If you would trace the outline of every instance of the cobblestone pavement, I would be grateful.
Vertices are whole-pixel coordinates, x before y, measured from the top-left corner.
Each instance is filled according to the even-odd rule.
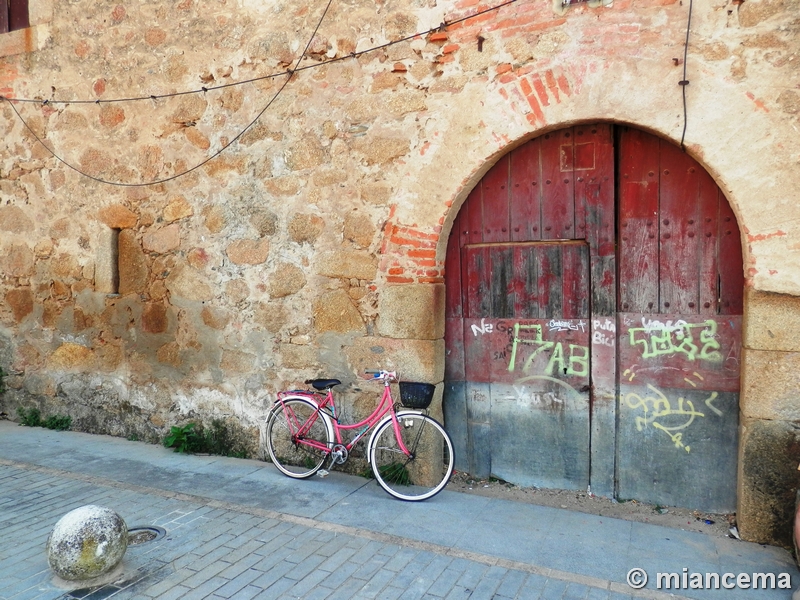
[[[281,476],[271,465],[257,461],[179,455],[160,447],[109,437],[20,427],[0,421],[0,599],[156,598],[383,599],[468,599],[617,600],[629,598],[791,598],[791,590],[671,590],[657,590],[651,581],[643,590],[630,589],[624,578],[632,567],[643,567],[653,579],[657,571],[726,573],[785,572],[799,582],[791,557],[783,550],[660,527],[448,492],[420,504],[394,501],[369,480],[333,473],[328,478],[296,481]],[[122,564],[107,580],[66,587],[54,578],[45,553],[46,540],[55,523],[69,510],[87,504],[106,506],[121,514],[130,528],[142,526],[163,534],[155,540],[129,547]]]

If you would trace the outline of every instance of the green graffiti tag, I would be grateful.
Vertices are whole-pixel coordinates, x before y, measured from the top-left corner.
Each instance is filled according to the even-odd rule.
[[[519,344],[527,344],[535,346],[534,350],[526,360],[522,368],[523,372],[528,372],[535,358],[543,352],[552,351],[547,365],[543,374],[550,376],[556,373],[571,376],[584,377],[588,375],[589,361],[589,347],[583,346],[568,343],[568,354],[565,355],[563,343],[543,339],[541,325],[535,324],[525,324],[515,323],[513,330],[513,340],[508,370],[510,372],[515,372],[517,352]],[[533,332],[533,337],[520,337],[520,330],[527,330]]]
[[[631,346],[641,345],[643,358],[651,358],[665,355],[682,354],[689,360],[703,360],[711,362],[722,362],[721,346],[716,339],[717,329],[716,321],[709,319],[703,323],[691,324],[681,320],[664,324],[659,322],[647,324],[642,328],[629,328],[629,337]],[[699,330],[699,342],[695,340],[695,330]]]

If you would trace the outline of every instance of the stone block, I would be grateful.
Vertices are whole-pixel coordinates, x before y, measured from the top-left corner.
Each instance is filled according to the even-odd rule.
[[[225,296],[232,304],[238,304],[247,300],[250,294],[250,289],[246,281],[242,279],[232,279],[225,284]]]
[[[168,313],[168,309],[166,305],[162,303],[151,303],[146,303],[142,311],[141,322],[142,330],[148,333],[162,333],[167,330],[169,322]]]
[[[401,379],[437,384],[444,380],[444,340],[404,340],[381,337],[363,337],[355,340],[351,346],[343,349],[348,361],[355,373],[362,373],[366,370],[373,369],[396,370]]]
[[[266,238],[274,235],[277,231],[278,218],[276,214],[262,206],[251,206],[247,208],[250,213],[249,221],[258,233],[260,238]]]
[[[754,350],[744,348],[742,356],[740,408],[743,417],[757,419],[774,419],[800,421],[800,352],[789,352]]]
[[[392,338],[430,340],[440,339],[444,337],[444,317],[445,289],[444,284],[405,284],[385,286],[380,290],[377,326],[378,335]]]
[[[361,199],[370,204],[381,206],[388,204],[392,194],[392,189],[388,184],[372,182],[370,181],[362,184],[360,188],[360,195]]]
[[[278,265],[273,273],[269,276],[269,293],[272,298],[282,298],[294,294],[304,287],[306,283],[306,278],[303,270],[296,266],[288,263],[283,263]]]
[[[800,476],[797,468],[800,455],[800,423],[780,420],[760,420],[744,419],[741,425],[737,521],[740,534],[744,540],[790,548],[792,543],[792,527],[795,505],[795,494]]]
[[[136,239],[134,230],[125,229],[120,232],[118,241],[119,255],[118,261],[119,279],[119,293],[123,295],[142,292],[147,282],[149,271],[144,254],[141,247]]]
[[[5,256],[0,258],[0,267],[5,275],[15,277],[27,277],[32,274],[34,266],[34,256],[32,251],[26,244],[14,244],[9,248],[5,248]]]
[[[0,207],[0,230],[14,233],[21,234],[33,231],[34,227],[33,221],[28,217],[22,209],[14,205]]]
[[[325,162],[326,158],[326,153],[319,140],[315,136],[306,135],[297,143],[288,148],[285,153],[285,160],[288,167],[293,171],[303,170],[319,166]]]
[[[237,350],[223,350],[220,367],[225,371],[240,373],[248,373],[252,372],[255,362],[255,355]]]
[[[264,183],[265,190],[271,194],[278,197],[285,196],[293,196],[298,193],[303,185],[301,180],[297,177],[292,175],[279,177],[269,177]]]
[[[177,196],[172,198],[164,209],[163,214],[164,221],[169,222],[170,223],[193,215],[193,209],[183,196]]]
[[[101,106],[99,119],[102,126],[109,128],[113,128],[119,125],[125,121],[125,112],[121,107],[117,105],[106,104]]]
[[[220,330],[224,329],[230,321],[230,316],[228,312],[223,309],[215,307],[205,306],[201,312],[201,317],[205,325],[213,329]]]
[[[372,243],[375,238],[376,229],[368,216],[360,212],[355,211],[348,213],[344,220],[343,231],[344,238],[362,248],[368,248]]]
[[[54,244],[52,239],[48,238],[44,238],[37,242],[34,248],[34,252],[37,258],[45,258],[49,257],[52,253],[54,248]]]
[[[107,372],[113,372],[121,365],[124,357],[122,349],[119,345],[105,344],[96,349],[94,353],[95,357],[95,363],[98,369]]]
[[[23,373],[29,369],[38,369],[42,364],[42,356],[39,350],[32,344],[26,342],[18,345],[15,351],[13,362],[11,364],[11,371]]]
[[[207,278],[201,273],[190,267],[179,267],[169,273],[166,282],[167,289],[174,295],[193,301],[207,301],[213,299],[213,289],[209,284]]]
[[[202,211],[202,215],[204,218],[204,223],[209,232],[214,233],[220,233],[227,224],[227,219],[224,211],[222,207],[217,205],[207,207]]]
[[[174,223],[167,226],[146,232],[142,239],[142,244],[145,251],[157,253],[161,254],[173,251],[180,247],[181,239],[181,232],[180,225]]]
[[[763,350],[800,351],[800,297],[758,291],[746,287],[745,308],[746,316],[744,320],[743,347]]]
[[[317,239],[324,228],[325,224],[324,220],[320,216],[309,214],[297,214],[291,220],[288,226],[288,230],[290,237],[294,242],[301,243],[313,243]]]
[[[308,345],[286,344],[280,344],[280,350],[281,364],[284,368],[297,369],[305,369],[317,364],[317,353],[314,347]]]
[[[316,264],[316,273],[328,277],[346,279],[357,279],[371,281],[375,279],[377,272],[377,261],[375,257],[366,252],[351,250],[339,250],[326,252],[321,254]]]
[[[67,280],[80,278],[82,275],[82,268],[80,264],[73,255],[64,252],[60,253],[51,260],[50,267],[51,274],[56,277],[62,278]]]
[[[5,296],[6,302],[10,307],[17,323],[21,322],[25,317],[33,311],[33,295],[30,288],[27,287],[23,288],[17,288],[9,290]]]
[[[328,292],[317,297],[313,305],[313,315],[314,327],[318,333],[324,333],[329,331],[343,333],[364,331],[364,323],[360,313],[345,290],[338,289]]]
[[[170,342],[163,345],[156,351],[156,358],[160,363],[170,365],[174,367],[178,367],[181,365],[180,348],[178,344],[174,342]]]
[[[192,145],[202,150],[207,150],[211,144],[207,136],[201,132],[195,127],[184,127],[183,131],[186,138]]]
[[[175,123],[183,123],[196,122],[200,120],[205,112],[208,104],[204,96],[193,94],[182,97],[178,106],[172,115],[171,120]]]
[[[49,358],[49,363],[52,369],[68,370],[73,369],[84,370],[92,367],[94,360],[94,356],[91,349],[75,343],[67,342],[58,347]]]
[[[351,144],[352,149],[363,154],[365,161],[367,165],[385,165],[407,154],[410,150],[410,143],[407,138],[384,136],[364,136],[366,137],[356,138]]]
[[[287,323],[287,318],[285,310],[281,304],[277,303],[258,302],[254,307],[253,321],[259,326],[262,327],[271,333],[277,333]]]
[[[227,246],[226,253],[232,263],[239,265],[255,265],[264,263],[268,257],[269,251],[269,241],[265,239],[254,240],[248,239],[241,239],[234,241]]]

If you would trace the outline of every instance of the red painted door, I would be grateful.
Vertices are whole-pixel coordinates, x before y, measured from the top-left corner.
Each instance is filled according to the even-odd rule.
[[[594,357],[590,342],[594,312],[614,309],[613,204],[613,160],[611,127],[605,125],[572,128],[537,138],[502,158],[475,188],[459,214],[450,237],[447,258],[447,341],[445,419],[456,442],[461,469],[479,476],[491,475],[523,485],[585,490],[590,481],[592,414],[590,387]],[[607,385],[613,387],[613,373]]]
[[[743,279],[739,231],[726,199],[702,167],[674,146],[642,132],[606,124],[569,128],[534,139],[503,157],[473,190],[453,225],[447,255],[445,422],[456,444],[457,467],[478,476],[493,475],[521,485],[593,490],[597,493],[711,510],[728,510],[735,502],[739,361]]]
[[[740,352],[743,276],[739,230],[727,200],[705,170],[676,146],[639,131],[624,128],[619,131],[619,278],[618,353],[619,403],[617,473],[618,496],[668,505],[690,506],[712,511],[735,510]]]

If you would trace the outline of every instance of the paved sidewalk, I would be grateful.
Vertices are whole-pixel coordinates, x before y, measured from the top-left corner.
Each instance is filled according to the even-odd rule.
[[[0,420],[0,600],[103,598],[326,599],[376,598],[380,600],[426,598],[467,599],[617,600],[629,598],[790,599],[791,589],[656,589],[657,572],[717,574],[788,573],[796,589],[800,575],[787,551],[703,534],[537,506],[446,491],[425,502],[407,503],[393,499],[370,480],[334,472],[329,477],[298,481],[284,477],[268,463],[210,456],[180,455],[162,447],[111,437],[24,427]],[[63,514],[84,504],[97,504],[116,510],[130,526],[160,527],[167,532],[161,539],[129,547],[119,573],[108,584],[77,590],[57,586],[43,550],[50,531]],[[626,574],[636,566],[650,575],[647,587],[636,591],[626,584]]]

